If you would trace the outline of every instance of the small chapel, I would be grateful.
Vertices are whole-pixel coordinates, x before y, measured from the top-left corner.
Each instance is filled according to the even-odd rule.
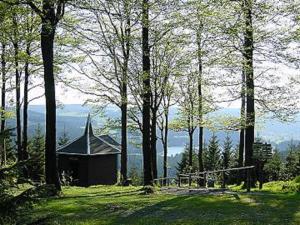
[[[108,135],[94,136],[90,114],[87,119],[86,126],[83,135],[77,138],[71,142],[57,149],[57,157],[58,169],[60,176],[63,174],[69,174],[72,179],[72,185],[81,186],[85,187],[93,185],[111,185],[117,183],[118,179],[118,156],[120,153],[120,144]]]

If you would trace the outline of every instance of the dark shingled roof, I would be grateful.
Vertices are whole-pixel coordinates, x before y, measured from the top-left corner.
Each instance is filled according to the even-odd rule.
[[[89,155],[93,155],[100,154],[104,155],[109,154],[120,154],[120,146],[114,139],[107,135],[102,135],[98,137],[96,137],[93,133],[93,131],[91,123],[90,116],[88,116],[88,117],[84,134],[80,137],[69,143],[63,146],[57,150],[57,154],[70,154]]]

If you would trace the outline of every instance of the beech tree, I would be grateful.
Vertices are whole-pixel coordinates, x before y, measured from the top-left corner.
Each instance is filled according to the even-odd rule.
[[[152,165],[152,157],[150,145],[151,145],[150,138],[150,133],[151,129],[150,125],[151,117],[151,91],[150,68],[150,58],[149,35],[149,0],[143,0],[142,11],[142,59],[143,71],[142,75],[143,79],[143,90],[142,97],[143,101],[142,108],[142,124],[143,128],[142,135],[143,162],[144,168],[144,185],[153,185],[153,177],[151,165]]]
[[[34,1],[18,2],[20,1],[8,1],[2,0],[0,1],[12,5],[17,5],[24,4],[30,6],[33,11],[41,18],[41,48],[43,61],[44,71],[44,82],[46,102],[46,125],[45,148],[45,167],[46,183],[55,185],[57,190],[61,190],[57,169],[56,162],[56,109],[55,86],[54,76],[53,55],[55,33],[57,25],[62,18],[64,14],[65,10],[65,0],[57,0],[53,1],[49,0],[43,0],[41,5]]]
[[[190,70],[190,73],[185,75],[186,76],[181,77],[178,89],[178,93],[180,93],[180,98],[178,95],[179,113],[177,118],[173,121],[171,125],[172,129],[179,131],[187,131],[189,138],[188,144],[189,152],[189,166],[192,167],[192,160],[194,145],[194,133],[197,127],[197,102],[194,101],[197,97],[197,87],[196,76]]]
[[[111,2],[99,0],[84,6],[83,10],[81,5],[73,7],[85,16],[77,17],[80,22],[77,23],[75,31],[72,25],[65,25],[66,30],[73,33],[83,41],[76,46],[79,55],[85,59],[79,62],[76,66],[73,62],[69,63],[70,68],[76,70],[80,77],[84,77],[84,81],[80,80],[71,81],[67,78],[62,78],[63,82],[72,87],[89,96],[87,102],[94,103],[98,101],[108,104],[116,105],[120,109],[121,113],[121,180],[123,184],[127,179],[127,124],[128,92],[128,85],[130,77],[130,58],[132,43],[135,37],[132,33],[132,29],[136,29],[137,19],[134,1],[126,0]],[[95,25],[91,28],[87,28],[87,24],[89,24],[91,19],[93,20]],[[89,70],[85,69],[88,67],[92,68]],[[89,85],[90,81],[94,85]]]

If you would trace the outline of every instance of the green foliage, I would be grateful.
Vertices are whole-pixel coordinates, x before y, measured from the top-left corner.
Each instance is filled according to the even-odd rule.
[[[298,169],[299,161],[299,160],[297,152],[294,150],[290,150],[286,158],[285,167],[285,174],[286,179],[292,179],[296,177],[296,176],[300,174],[299,167]]]
[[[182,157],[181,161],[178,164],[176,168],[178,173],[188,173],[193,172],[197,170],[198,170],[198,159],[197,154],[195,150],[193,150],[192,159],[192,168],[189,167],[189,147],[190,146],[186,145],[183,154],[182,152]]]
[[[134,186],[138,186],[142,185],[143,181],[140,173],[138,173],[138,171],[137,167],[131,167],[128,174],[128,177],[131,179],[133,187]]]
[[[44,180],[44,172],[45,174],[44,167],[44,162],[45,148],[44,144],[45,138],[41,130],[41,129],[40,125],[38,125],[35,131],[35,135],[33,137],[30,141],[28,148],[28,152],[29,156],[34,163],[32,163],[28,165],[28,169],[29,177],[34,181],[39,182],[43,182]]]
[[[233,146],[232,141],[229,135],[227,135],[225,140],[224,143],[222,155],[222,167],[226,169],[230,167],[230,164],[232,156],[232,148]]]
[[[295,177],[293,181],[294,182],[298,184],[300,184],[300,174],[299,176]]]
[[[281,160],[279,152],[276,150],[275,149],[271,159],[266,163],[264,167],[264,171],[266,175],[266,179],[267,177],[269,181],[275,181],[279,180],[281,173],[284,168],[282,167],[284,166]]]
[[[70,139],[65,129],[65,127],[63,133],[59,138],[58,141],[58,146],[60,147],[66,145],[70,140]]]
[[[221,167],[221,156],[219,144],[216,134],[214,133],[209,141],[209,142],[205,156],[205,164],[204,166],[206,170],[210,171],[218,169]]]

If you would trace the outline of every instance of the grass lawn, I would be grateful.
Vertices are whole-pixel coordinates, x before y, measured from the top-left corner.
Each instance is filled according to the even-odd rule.
[[[96,186],[87,188],[71,187],[64,187],[62,197],[44,200],[38,204],[32,209],[21,212],[20,224],[126,224],[143,224],[141,225],[176,224],[180,225],[189,224],[220,224],[224,225],[229,224],[278,224],[282,225],[295,224],[300,224],[300,194],[278,193],[260,193],[244,194],[240,193],[232,195],[230,194],[216,196],[212,195],[182,196],[158,193],[151,195],[143,195],[138,187]]]

